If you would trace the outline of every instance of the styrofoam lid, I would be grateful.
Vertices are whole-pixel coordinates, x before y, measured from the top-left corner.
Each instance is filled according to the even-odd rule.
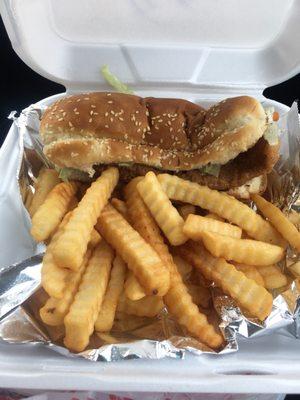
[[[182,85],[232,85],[261,88],[287,79],[300,71],[300,0],[119,0],[1,0],[1,13],[14,48],[23,61],[40,74],[62,84],[71,90],[81,90],[101,87],[103,81],[99,68],[105,63],[124,81],[134,85],[178,87]]]

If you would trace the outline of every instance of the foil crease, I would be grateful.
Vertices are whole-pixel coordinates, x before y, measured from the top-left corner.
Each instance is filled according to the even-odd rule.
[[[121,313],[117,314],[114,326],[110,334],[93,334],[88,349],[75,355],[63,346],[64,331],[62,327],[49,327],[43,324],[39,316],[39,310],[48,297],[41,287],[41,263],[44,249],[44,245],[37,245],[36,250],[37,255],[11,266],[0,269],[0,340],[9,343],[20,343],[28,345],[43,345],[67,357],[81,357],[93,361],[117,361],[123,359],[145,358],[158,359],[166,357],[183,358],[187,351],[197,355],[204,354],[215,354],[216,356],[238,351],[238,336],[248,338],[260,335],[268,335],[279,329],[288,335],[298,338],[300,334],[300,294],[298,281],[291,276],[287,287],[273,293],[274,298],[272,312],[266,320],[262,322],[245,315],[230,297],[225,295],[217,288],[211,287],[214,309],[213,313],[209,316],[210,322],[218,325],[226,341],[225,346],[218,354],[189,335],[163,310],[157,318],[125,317]],[[300,130],[297,104],[295,102],[287,113],[280,118],[281,142],[281,157],[270,177],[267,190],[269,199],[287,213],[294,209],[300,212]],[[14,111],[10,116],[19,131],[21,147],[21,163],[17,172],[21,197],[24,205],[24,218],[31,222],[25,207],[27,201],[34,192],[33,184],[40,168],[44,165],[51,167],[43,155],[39,132],[39,120],[46,106],[32,105],[21,112],[19,118]],[[287,266],[299,261],[299,257],[289,248],[286,259],[281,266],[286,272]]]

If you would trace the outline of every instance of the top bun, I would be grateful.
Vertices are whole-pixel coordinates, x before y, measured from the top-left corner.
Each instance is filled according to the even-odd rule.
[[[45,112],[41,122],[40,131],[44,144],[44,153],[53,163],[60,167],[69,167],[85,170],[96,164],[121,163],[137,163],[172,171],[189,170],[198,168],[209,164],[225,164],[254,145],[263,134],[266,128],[266,116],[263,108],[259,102],[253,98],[244,96],[227,99],[210,108],[207,112],[201,107],[185,100],[175,99],[142,98],[137,96],[117,93],[96,92],[65,97],[52,104]]]

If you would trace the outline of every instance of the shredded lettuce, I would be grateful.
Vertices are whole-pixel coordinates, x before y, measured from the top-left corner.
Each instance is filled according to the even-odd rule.
[[[269,123],[267,127],[265,132],[263,136],[266,141],[272,146],[272,145],[276,145],[279,143],[279,139],[278,135],[279,133],[279,129],[276,123]]]
[[[88,179],[88,174],[85,172],[74,168],[70,168],[64,167],[66,168],[61,168],[59,171],[59,177],[62,181],[67,182],[71,179],[72,180],[87,181]]]
[[[134,94],[134,93],[128,86],[123,83],[113,74],[111,72],[109,69],[108,65],[104,65],[101,69],[101,72],[106,81],[115,89],[119,92],[127,94]]]
[[[217,177],[219,176],[221,165],[217,164],[209,164],[205,166],[201,168],[200,169],[202,173],[203,171],[203,173]]]

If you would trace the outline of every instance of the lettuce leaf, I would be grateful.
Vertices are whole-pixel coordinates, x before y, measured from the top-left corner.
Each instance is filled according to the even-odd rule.
[[[108,65],[104,65],[101,69],[101,72],[106,81],[115,89],[119,92],[127,94],[134,94],[134,93],[128,86],[123,83],[113,74],[111,72],[109,69]]]
[[[209,164],[201,168],[200,169],[202,173],[203,171],[203,173],[217,177],[218,177],[220,172],[221,166],[222,165],[216,164]]]
[[[88,179],[89,178],[87,173],[83,171],[74,168],[70,168],[64,167],[66,168],[61,168],[59,171],[59,177],[62,181],[67,182],[70,180],[76,180],[83,181],[87,181]]]

